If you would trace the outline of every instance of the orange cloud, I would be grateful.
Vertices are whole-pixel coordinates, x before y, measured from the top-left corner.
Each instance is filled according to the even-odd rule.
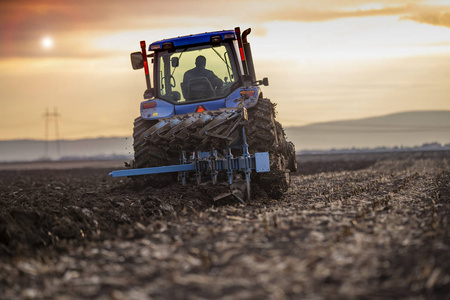
[[[421,7],[417,9],[409,14],[400,18],[403,20],[411,20],[417,22],[431,25],[438,26],[450,27],[450,6],[446,7]]]
[[[69,1],[53,0],[22,0],[0,2],[0,59],[6,57],[59,56],[93,56],[100,55],[92,50],[86,51],[85,47],[92,39],[105,34],[134,29],[158,29],[172,27],[206,26],[221,29],[228,29],[239,25],[241,20],[252,23],[255,35],[265,36],[264,22],[271,21],[317,22],[345,18],[359,18],[375,16],[398,16],[403,20],[408,20],[440,26],[450,27],[450,7],[426,6],[427,0],[317,0],[313,1],[283,0],[278,1],[238,0],[219,1],[199,0],[180,1],[176,0],[154,1],[145,1],[129,0],[125,6],[121,0],[96,1],[88,0]],[[55,40],[55,44],[62,42],[52,52],[42,53],[38,51],[39,41],[45,35],[51,35]]]
[[[430,25],[450,27],[450,6],[442,6],[416,5],[412,4],[396,6],[388,6],[377,9],[349,9],[358,3],[360,5],[365,3],[361,2],[350,1],[345,2],[346,5],[336,6],[321,6],[332,7],[332,9],[322,9],[318,6],[296,7],[284,7],[262,15],[261,20],[293,21],[302,22],[318,22],[346,18],[356,18],[376,16],[399,16],[401,20],[411,20],[416,22],[430,24]],[[399,4],[406,1],[399,0],[390,2],[390,4]],[[367,1],[365,4],[372,4],[377,3],[372,1]],[[383,4],[383,1],[379,1],[378,4]]]
[[[190,25],[211,25],[211,21],[225,15],[232,18],[236,13],[230,13],[230,8],[234,5],[229,3],[238,0],[230,0],[226,2],[212,2],[204,0],[182,1],[175,0],[155,1],[142,1],[130,0],[125,3],[119,0],[100,1],[84,0],[72,1],[50,0],[24,0],[20,1],[0,2],[0,57],[23,57],[42,56],[36,48],[42,36],[52,35],[56,41],[70,37],[76,37],[78,42],[73,41],[62,49],[56,47],[51,55],[66,56],[78,56],[80,43],[87,43],[89,38],[118,31],[145,29],[153,29],[173,27],[186,27]],[[248,10],[248,5],[244,7],[241,14]],[[55,50],[62,50],[58,55]]]
[[[361,17],[378,16],[397,15],[405,13],[408,11],[408,7],[404,6],[405,7],[391,7],[378,9],[356,10],[321,10],[305,8],[287,8],[269,13],[265,14],[262,19],[268,19],[280,21],[288,21],[311,22],[317,22],[337,19],[346,18]]]

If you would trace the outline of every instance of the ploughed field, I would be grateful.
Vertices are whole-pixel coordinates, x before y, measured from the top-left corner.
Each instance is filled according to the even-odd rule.
[[[176,184],[154,187],[149,184],[134,184],[131,179],[113,179],[106,175],[115,167],[89,168],[85,165],[71,165],[69,170],[53,163],[53,169],[32,170],[32,166],[0,171],[0,298],[61,299],[172,299],[237,298],[264,299],[381,298],[448,299],[450,294],[450,152],[416,152],[410,153],[299,156],[299,172],[293,176],[291,188],[281,200],[273,200],[256,187],[254,200],[245,206],[228,199],[213,202],[207,185],[183,187]]]

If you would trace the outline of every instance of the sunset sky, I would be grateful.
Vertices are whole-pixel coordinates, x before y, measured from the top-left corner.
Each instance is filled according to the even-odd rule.
[[[139,115],[139,106],[145,86],[143,70],[133,71],[129,59],[129,52],[139,51],[139,41],[145,39],[147,43],[164,38],[216,30],[252,27],[250,38],[258,78],[269,77],[270,86],[264,88],[264,94],[278,104],[278,117],[284,126],[297,126],[320,122],[370,117],[405,111],[428,110],[450,110],[450,0],[388,0],[382,1],[360,0],[280,0],[276,1],[248,0],[208,1],[204,0],[120,1],[7,0],[0,3],[0,140],[31,138],[41,139],[45,138],[44,115],[47,108],[51,111],[58,109],[60,138],[69,139],[104,136],[131,136],[133,119]],[[55,138],[52,128],[50,138]]]

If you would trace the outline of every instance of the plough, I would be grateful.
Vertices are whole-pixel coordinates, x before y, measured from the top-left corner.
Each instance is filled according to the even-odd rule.
[[[176,165],[153,167],[113,171],[108,174],[113,177],[126,177],[144,175],[179,172],[182,185],[186,184],[189,172],[193,173],[193,177],[198,185],[205,178],[210,179],[212,184],[217,184],[219,174],[226,174],[230,190],[229,194],[235,197],[239,202],[244,203],[243,199],[235,192],[231,189],[236,173],[241,172],[245,174],[245,188],[248,202],[251,198],[250,177],[252,171],[256,171],[257,173],[270,172],[270,160],[268,152],[262,152],[251,154],[248,151],[248,146],[245,133],[245,126],[242,124],[242,155],[234,158],[230,148],[227,144],[225,158],[220,158],[217,150],[213,149],[208,152],[204,151],[196,151],[187,155],[186,151],[181,151],[180,160],[180,164]]]

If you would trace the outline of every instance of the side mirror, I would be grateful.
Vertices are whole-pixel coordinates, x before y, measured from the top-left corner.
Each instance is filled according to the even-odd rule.
[[[131,60],[131,62],[133,70],[136,70],[144,68],[144,64],[142,54],[142,52],[135,52],[130,54]]]
[[[143,98],[145,99],[149,99],[153,98],[154,94],[153,96],[153,89],[147,89],[144,93]]]
[[[267,86],[269,85],[269,82],[267,77],[266,77],[261,80],[256,81],[254,84],[258,85],[262,85]]]
[[[173,68],[175,68],[179,66],[179,58],[177,57],[172,57],[171,60],[171,64]]]

